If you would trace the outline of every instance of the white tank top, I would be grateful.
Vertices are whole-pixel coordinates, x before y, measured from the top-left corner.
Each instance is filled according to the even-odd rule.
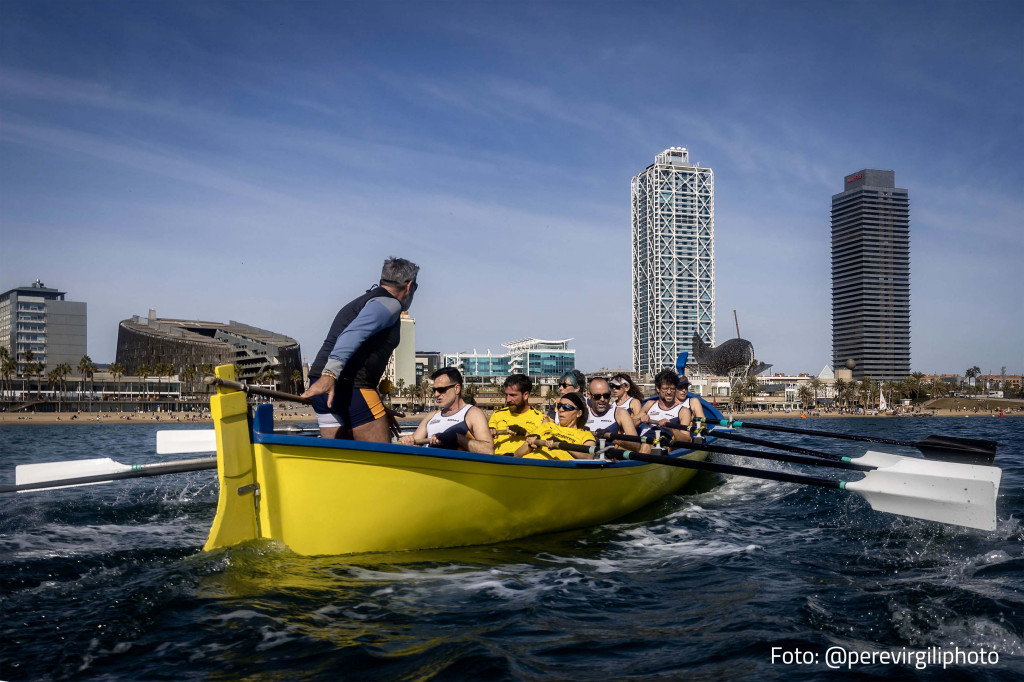
[[[432,437],[440,433],[447,431],[451,428],[465,423],[465,418],[466,414],[472,405],[466,404],[459,411],[448,416],[443,416],[439,410],[427,423],[427,434],[428,438]],[[464,432],[469,430],[467,425]]]
[[[628,414],[633,414],[629,406],[633,398],[627,394],[624,398],[624,402],[621,404],[616,403],[615,407],[627,410]]]
[[[586,425],[586,429],[592,432],[599,430],[617,430],[618,425],[615,416],[615,411],[617,407],[613,405],[602,415],[598,415],[591,411]]]
[[[670,409],[666,410],[660,407],[660,401],[656,401],[653,406],[649,409],[648,413],[649,421],[653,424],[664,419],[671,420],[679,418],[679,410],[683,407],[683,403],[678,403]]]

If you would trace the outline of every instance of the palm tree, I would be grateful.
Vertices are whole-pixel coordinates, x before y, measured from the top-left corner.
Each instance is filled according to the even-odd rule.
[[[980,368],[975,365],[965,371],[965,379],[973,379],[977,377],[981,372]],[[977,386],[975,383],[975,392],[977,392]]]
[[[814,377],[810,382],[810,387],[812,392],[813,402],[813,407],[817,406],[818,395],[822,388],[823,384],[822,380],[818,377]]]
[[[37,399],[41,401],[41,391],[42,379],[46,366],[46,362],[37,362],[33,364],[33,372],[36,376],[37,395]]]
[[[78,370],[82,376],[83,390],[85,387],[85,383],[87,378],[91,379],[96,368],[89,355],[83,355],[78,364]],[[90,404],[89,409],[90,413],[91,411],[92,394],[90,390],[89,397]]]
[[[17,364],[7,348],[0,346],[0,398],[5,394],[3,388],[5,385],[9,393],[11,390],[11,384],[13,375],[17,372]]]
[[[834,389],[837,403],[845,404],[842,402],[845,396],[848,384],[847,381],[841,378],[837,378],[834,383]]]
[[[268,365],[264,371],[264,376],[265,380],[270,382],[272,389],[276,389],[276,373],[273,367]]]
[[[804,383],[798,390],[798,397],[805,408],[813,404],[815,400],[815,396],[810,386]]]
[[[301,393],[303,389],[302,382],[303,378],[302,371],[298,369],[292,371],[290,378],[293,385],[293,389],[295,393]]]
[[[30,370],[30,366],[34,368],[35,354],[30,348],[22,353],[20,363],[23,367],[21,374],[22,372],[26,374],[31,378],[33,372]]]
[[[142,364],[137,367],[135,371],[136,375],[143,379],[142,386],[143,398],[145,398],[148,393],[148,387],[147,380],[152,371],[148,365]]]
[[[67,386],[67,377],[71,374],[72,370],[71,366],[67,362],[58,364],[54,371],[57,373],[58,379],[58,412],[60,409],[60,402],[61,394],[66,394]]]
[[[120,384],[119,379],[124,375],[126,370],[123,364],[115,362],[109,366],[109,370],[115,381],[116,390],[115,395],[119,402],[119,412],[120,410]]]

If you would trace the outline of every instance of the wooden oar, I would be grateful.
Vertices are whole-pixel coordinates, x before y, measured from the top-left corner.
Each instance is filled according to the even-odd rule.
[[[866,442],[897,445],[917,448],[926,458],[950,462],[989,465],[993,463],[998,443],[996,441],[932,435],[920,442],[911,442],[841,433],[805,429],[729,420],[709,420],[698,417],[694,420],[729,427],[737,427]]]
[[[167,462],[131,465],[122,464],[108,458],[20,465],[16,467],[16,485],[0,485],[0,493],[20,492],[90,484],[105,483],[117,480],[213,469],[217,468],[217,457],[211,457]]]
[[[221,386],[245,392],[249,394],[258,395],[311,405],[313,400],[309,398],[304,398],[298,395],[267,389],[238,382],[227,380],[217,377],[207,377],[204,381],[207,385]]]
[[[304,398],[298,395],[248,385],[215,377],[208,377],[203,381],[210,385],[215,385],[242,391],[251,394],[269,397],[311,405],[313,401],[309,398]],[[384,406],[385,414],[388,421],[389,430],[395,438],[401,436],[401,427],[397,421],[397,417],[405,417],[404,413],[398,412]]]
[[[843,481],[796,474],[635,452],[613,448],[603,450],[605,456],[671,466],[844,490],[856,493],[864,497],[872,508],[879,511],[982,530],[994,530],[996,526],[996,498],[1001,470],[993,467],[982,467],[945,462],[929,462],[929,473],[907,469],[905,461],[914,458],[903,458],[890,466],[865,472],[864,478],[856,481]],[[598,454],[598,446],[582,446],[558,443],[557,447],[570,451]]]

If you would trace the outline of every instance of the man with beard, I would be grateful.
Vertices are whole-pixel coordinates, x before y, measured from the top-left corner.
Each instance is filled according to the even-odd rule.
[[[586,428],[600,438],[614,439],[615,434],[636,436],[637,432],[628,410],[616,406],[612,400],[611,388],[607,379],[596,377],[589,381],[590,408]],[[629,441],[622,441],[616,445],[627,449],[636,449],[636,444]],[[645,445],[639,449],[644,453],[649,452],[649,447]]]
[[[505,403],[506,407],[495,411],[488,422],[494,441],[494,454],[503,455],[514,455],[518,448],[525,442],[526,434],[536,434],[544,417],[543,413],[529,406],[529,399],[532,388],[532,382],[528,376],[521,374],[513,374],[504,381]],[[525,432],[521,435],[513,433],[498,433],[498,431],[506,431],[509,426],[522,427],[514,430]]]

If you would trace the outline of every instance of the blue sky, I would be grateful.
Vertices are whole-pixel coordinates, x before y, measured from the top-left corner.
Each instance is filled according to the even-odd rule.
[[[398,254],[421,264],[421,285],[414,307],[418,350],[499,350],[502,342],[526,336],[573,339],[582,370],[631,365],[629,181],[663,149],[679,145],[716,174],[717,342],[734,336],[733,309],[759,358],[786,372],[817,371],[831,360],[829,207],[845,175],[866,167],[895,170],[897,185],[911,191],[912,367],[920,371],[1024,371],[1024,218],[1024,108],[1024,4],[1017,2],[596,2],[500,3],[4,2],[0,14],[0,288],[27,284],[38,278],[89,304],[89,352],[97,362],[113,362],[118,321],[155,307],[159,316],[246,322],[296,337],[311,361],[336,310],[376,280],[383,258]]]

